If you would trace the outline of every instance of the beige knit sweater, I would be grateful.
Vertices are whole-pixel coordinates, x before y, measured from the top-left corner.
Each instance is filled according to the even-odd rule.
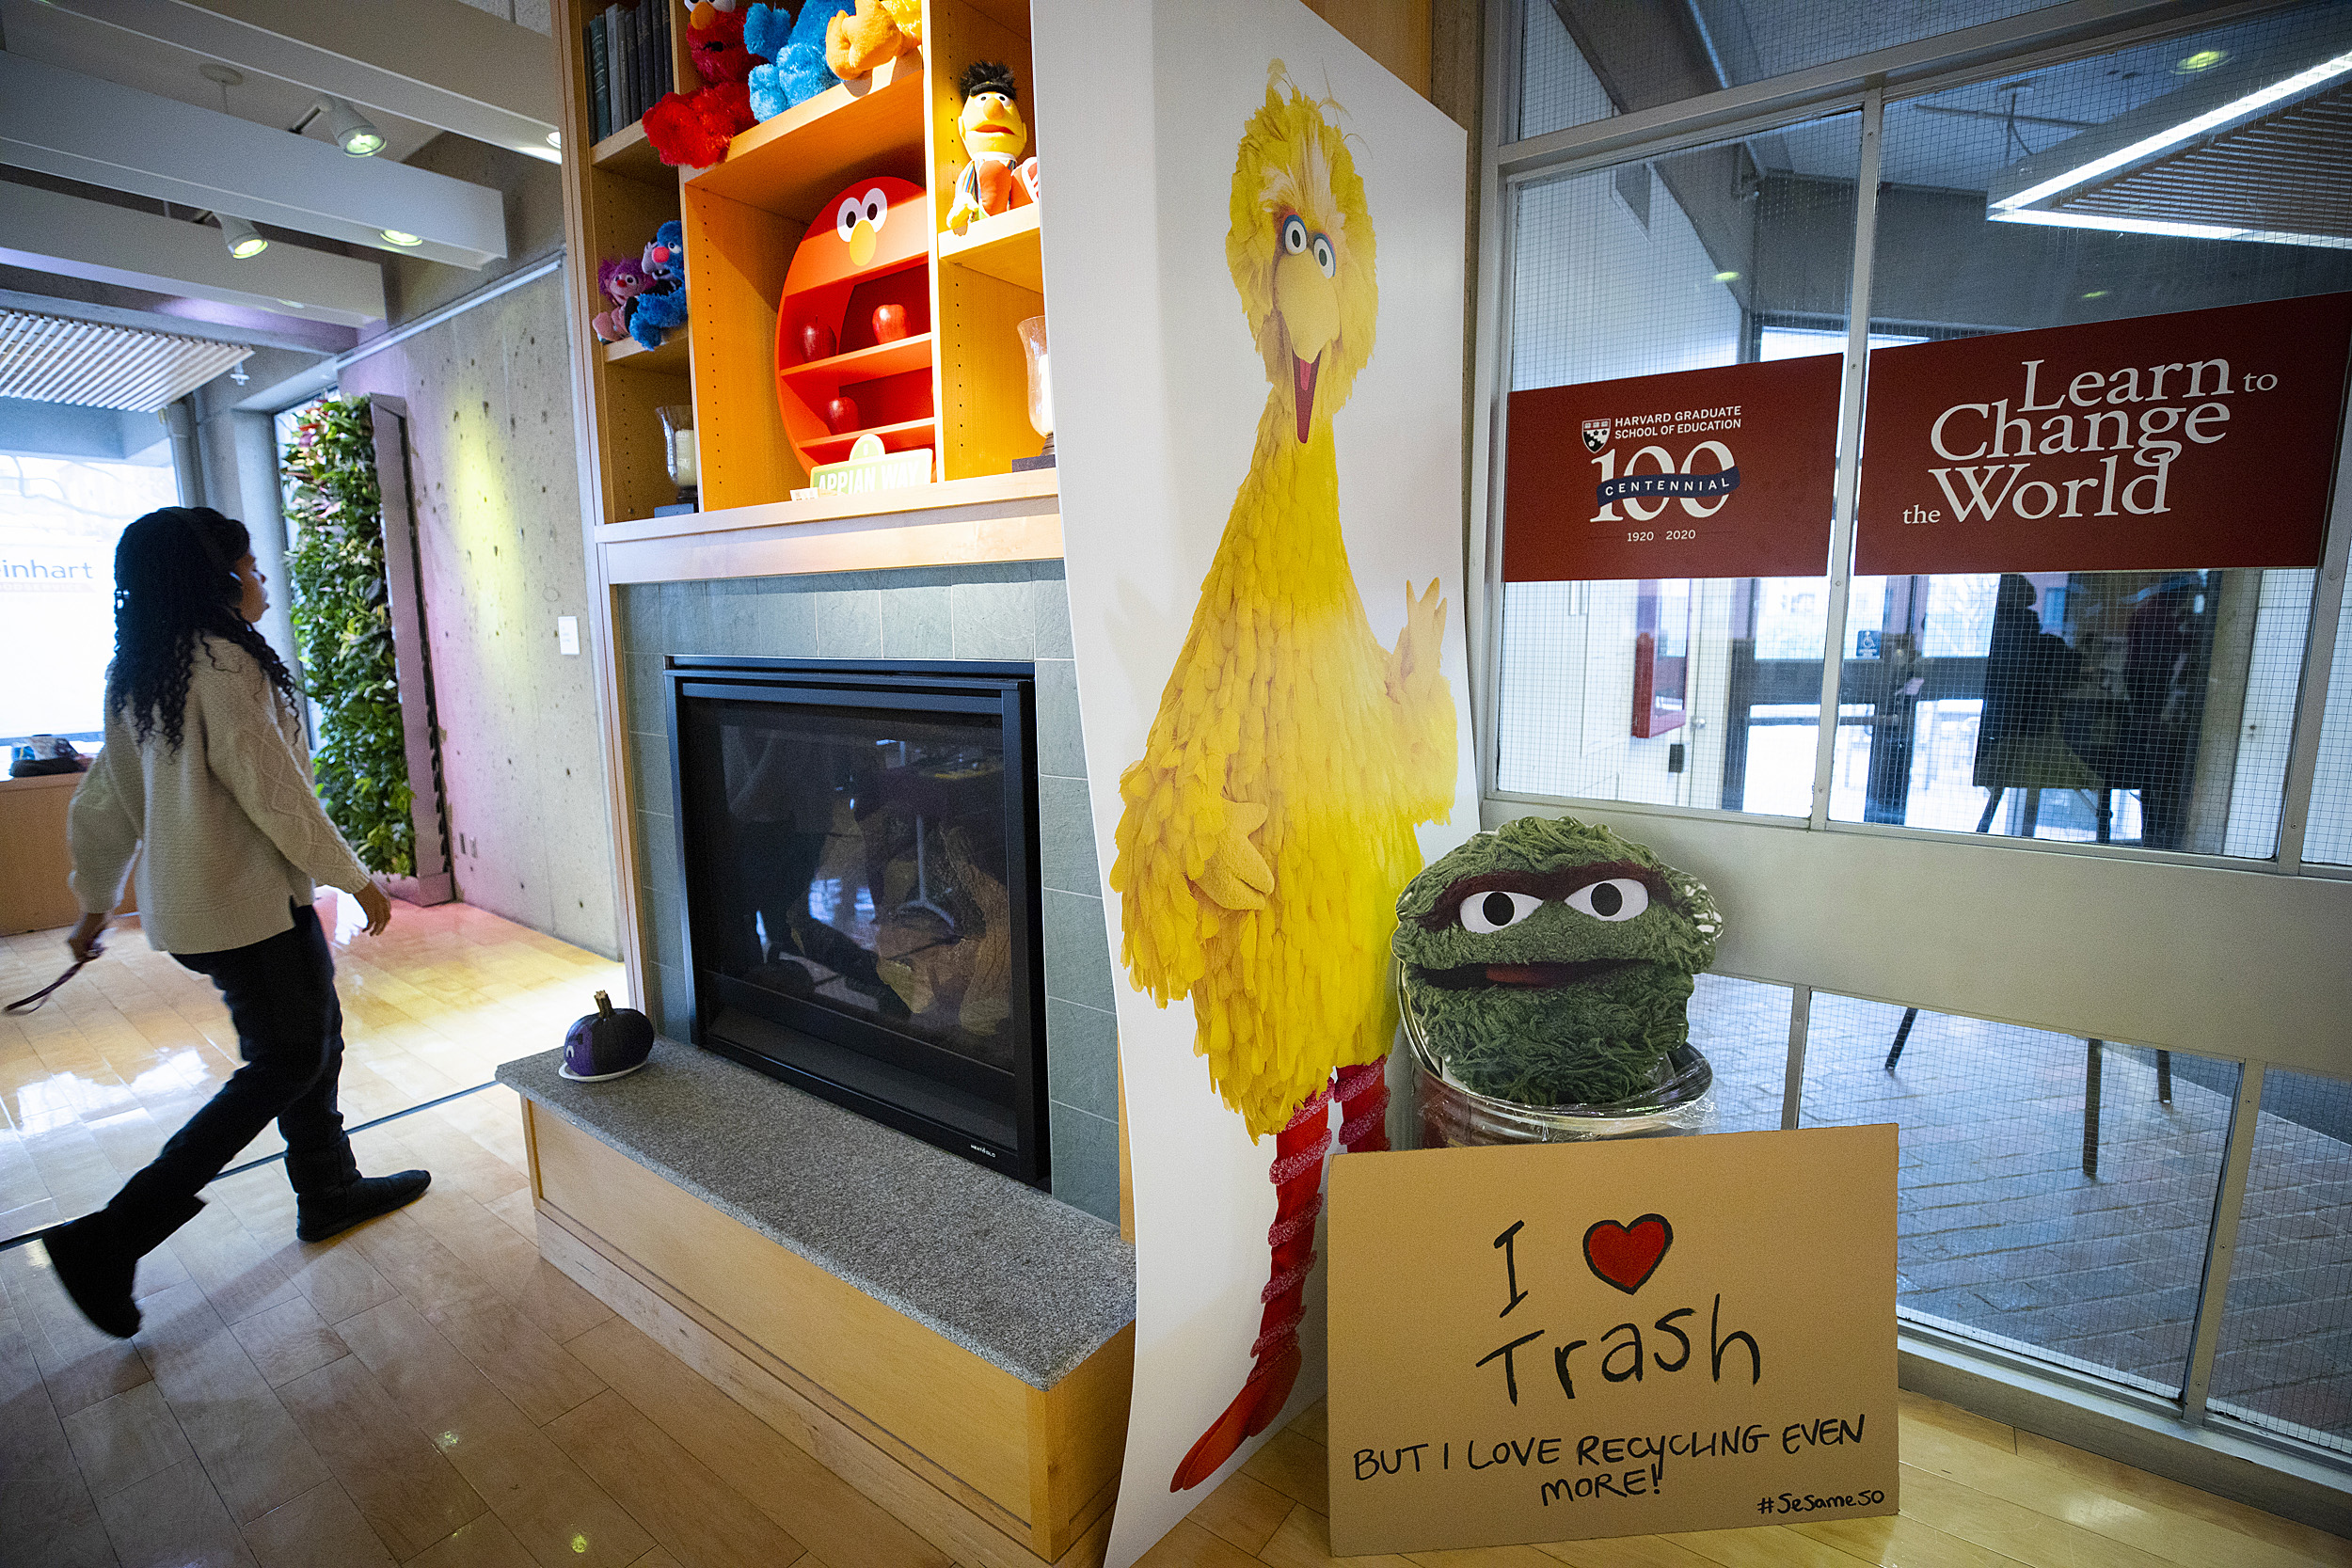
[[[141,744],[125,710],[107,714],[103,750],[75,793],[68,816],[73,889],[85,912],[110,912],[119,902],[127,867],[138,853],[136,885],[141,922],[152,948],[180,953],[214,952],[256,943],[291,928],[290,904],[310,904],[317,882],[357,893],[370,876],[329,822],[315,794],[299,722],[251,655],[227,641],[200,638],[191,665],[182,745],[170,748],[159,729]]]

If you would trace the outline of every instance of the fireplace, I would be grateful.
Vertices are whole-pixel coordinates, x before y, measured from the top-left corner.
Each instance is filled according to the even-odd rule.
[[[671,656],[664,663],[694,1042],[1032,1185],[1048,1187],[1034,683],[1029,663],[836,661]]]

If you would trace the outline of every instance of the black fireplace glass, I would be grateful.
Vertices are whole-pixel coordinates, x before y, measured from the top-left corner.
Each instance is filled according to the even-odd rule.
[[[1044,1176],[1041,996],[1030,685],[1023,673],[949,675],[846,662],[828,668],[672,660],[672,687],[688,933],[701,1042],[1024,1180]]]

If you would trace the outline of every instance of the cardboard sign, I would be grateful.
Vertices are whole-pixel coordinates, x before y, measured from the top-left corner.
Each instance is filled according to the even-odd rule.
[[[1328,1415],[1330,1524],[1334,1554],[1391,1553],[1892,1514],[1898,1511],[1896,1320],[1896,1128],[1878,1126],[1601,1143],[1459,1148],[1335,1160],[1331,1169]]]
[[[1830,355],[1513,392],[1509,402],[1503,565],[1505,580],[1520,581],[1823,575],[1833,515],[1840,357]]]
[[[1854,571],[1867,575],[2312,566],[2319,557],[2352,329],[2352,294],[2337,294],[1881,349],[1871,353]]]

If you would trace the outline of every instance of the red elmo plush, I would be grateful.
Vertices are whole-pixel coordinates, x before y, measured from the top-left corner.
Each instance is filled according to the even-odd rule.
[[[707,85],[690,97],[671,92],[645,113],[643,125],[663,164],[706,168],[724,160],[732,137],[758,122],[751,108],[747,80],[758,59],[744,47],[745,13],[736,0],[700,0],[691,8],[688,29],[691,57],[698,73]]]

